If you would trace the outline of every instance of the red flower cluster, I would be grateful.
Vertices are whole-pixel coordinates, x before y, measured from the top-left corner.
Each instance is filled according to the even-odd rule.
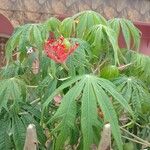
[[[66,41],[69,43],[69,47],[65,42],[66,39],[65,38],[61,36],[62,37],[60,37],[57,39],[51,39],[46,42],[44,48],[45,52],[49,58],[50,58],[56,62],[59,63],[63,63],[67,60],[68,56],[76,50],[79,45],[78,43],[71,44],[73,43],[70,41]]]

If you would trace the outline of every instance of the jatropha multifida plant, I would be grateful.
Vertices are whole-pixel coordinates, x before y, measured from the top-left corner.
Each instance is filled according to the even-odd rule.
[[[25,142],[25,134],[27,126],[31,123],[35,125],[38,139],[38,146],[40,150],[49,149],[57,150],[66,149],[76,149],[85,150],[92,149],[92,146],[98,147],[102,137],[101,131],[106,124],[110,124],[112,137],[110,147],[113,149],[141,149],[150,145],[149,141],[149,122],[150,106],[149,95],[150,71],[149,67],[150,62],[150,58],[139,53],[140,33],[131,21],[120,18],[116,18],[108,21],[98,13],[91,11],[84,11],[61,21],[53,17],[42,23],[36,24],[27,24],[16,28],[6,45],[6,66],[1,68],[0,81],[0,122],[1,126],[0,133],[0,149],[11,149],[22,150]],[[126,45],[123,49],[119,47],[119,39],[121,33]]]

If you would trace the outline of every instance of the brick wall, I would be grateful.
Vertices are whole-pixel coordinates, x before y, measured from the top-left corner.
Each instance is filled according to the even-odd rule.
[[[26,23],[31,22],[39,22],[45,20],[51,16],[57,15],[55,16],[63,15],[68,16],[84,10],[93,10],[98,12],[108,19],[115,17],[124,17],[130,19],[134,21],[139,21],[150,22],[150,0],[0,0],[0,13],[1,13],[7,17],[12,23],[15,26]]]

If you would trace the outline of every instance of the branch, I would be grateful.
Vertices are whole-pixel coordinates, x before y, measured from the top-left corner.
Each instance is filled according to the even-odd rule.
[[[142,145],[148,145],[146,146],[150,147],[150,143],[148,141],[144,140],[137,136],[131,133],[127,130],[121,127],[120,128],[121,130],[125,132],[131,136],[135,138],[135,140],[139,141],[140,142],[145,143]]]

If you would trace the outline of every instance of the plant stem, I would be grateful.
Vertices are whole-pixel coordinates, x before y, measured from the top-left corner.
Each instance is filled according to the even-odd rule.
[[[142,145],[149,146],[147,144],[136,140],[125,136],[121,136],[124,138],[136,143],[138,143]]]
[[[133,65],[131,64],[133,63],[130,63],[119,67],[117,68],[121,71],[128,67],[129,66]]]
[[[40,101],[40,98],[38,98],[34,100],[29,104],[34,104]]]
[[[66,64],[67,63],[63,63],[62,65],[64,69],[65,69],[68,73],[69,69]]]
[[[94,74],[98,73],[96,72],[99,71],[100,67],[106,63],[107,61],[107,59],[106,59],[103,61],[101,61],[103,62],[99,61],[97,66],[95,70],[94,69],[93,74]],[[101,64],[99,63],[101,62]]]
[[[122,126],[122,128],[126,127],[132,124],[133,122],[132,121]]]
[[[37,88],[39,86],[35,86],[27,85],[27,87],[32,88]]]
[[[147,141],[142,139],[135,135],[131,133],[125,129],[121,127],[120,126],[121,130],[122,130],[133,137],[137,140],[139,140],[139,141],[144,143],[148,145],[146,146],[149,146],[150,148],[150,143]]]
[[[134,122],[135,124],[141,128],[146,128],[150,130],[150,127],[148,125],[144,126],[143,126],[136,122]],[[129,118],[130,121],[133,121],[131,120],[133,119]],[[122,127],[123,127],[123,126],[122,125]]]

